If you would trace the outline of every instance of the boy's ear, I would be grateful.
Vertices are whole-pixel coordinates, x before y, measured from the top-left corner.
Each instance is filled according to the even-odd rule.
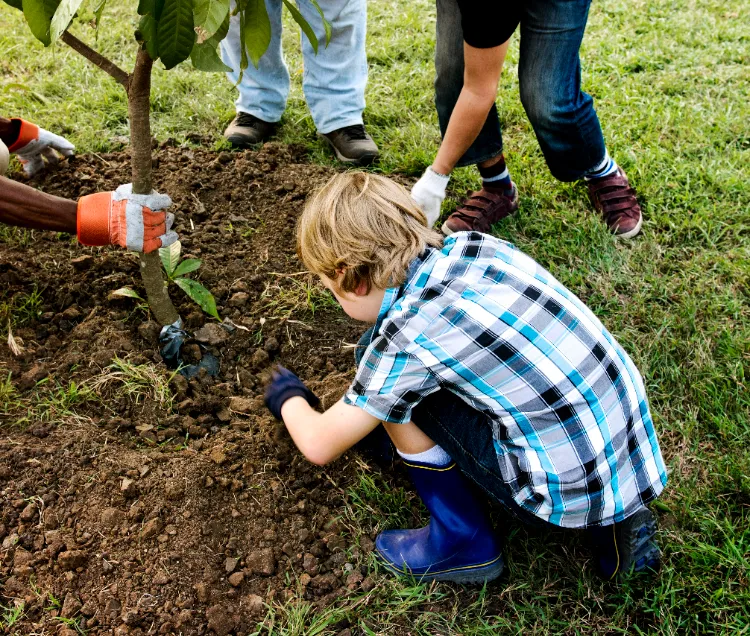
[[[360,296],[366,296],[368,293],[368,286],[366,281],[362,281],[355,290],[355,295]]]

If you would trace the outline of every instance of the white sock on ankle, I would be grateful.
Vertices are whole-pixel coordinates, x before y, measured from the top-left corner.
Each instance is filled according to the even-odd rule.
[[[418,462],[438,466],[442,466],[446,465],[452,461],[451,457],[443,448],[438,445],[436,445],[431,448],[420,453],[413,454],[409,454],[397,451],[400,456],[405,460]]]

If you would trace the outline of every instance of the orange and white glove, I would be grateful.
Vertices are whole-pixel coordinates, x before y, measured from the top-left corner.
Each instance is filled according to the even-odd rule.
[[[48,131],[22,119],[12,119],[11,121],[20,122],[20,130],[18,138],[8,149],[11,154],[16,154],[27,176],[31,177],[43,169],[45,158],[49,164],[56,164],[60,159],[60,155],[67,156],[73,156],[75,146],[62,137]]]
[[[173,204],[169,196],[153,192],[148,195],[132,194],[132,184],[119,186],[115,192],[103,192],[85,196],[79,199],[77,211],[77,234],[79,242],[88,246],[119,245],[133,251],[148,253],[162,247],[170,245],[178,240],[178,236],[171,228],[174,222],[174,214],[163,212]]]

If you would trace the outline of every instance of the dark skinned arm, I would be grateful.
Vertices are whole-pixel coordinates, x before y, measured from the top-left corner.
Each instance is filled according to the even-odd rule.
[[[77,230],[77,202],[46,194],[27,186],[4,177],[0,177],[0,223],[33,229],[57,231],[69,233],[75,235]]]

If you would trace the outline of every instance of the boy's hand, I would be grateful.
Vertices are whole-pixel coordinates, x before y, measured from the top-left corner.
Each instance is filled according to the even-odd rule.
[[[272,382],[267,386],[265,394],[265,405],[277,419],[282,420],[281,409],[284,403],[290,398],[299,396],[304,398],[313,409],[319,404],[319,400],[294,373],[283,367],[279,366],[272,374]]]
[[[440,216],[442,203],[446,195],[446,188],[450,178],[448,175],[441,175],[429,167],[420,179],[413,187],[411,191],[411,196],[419,206],[425,214],[427,218],[427,226],[431,228]]]
[[[49,163],[53,164],[59,162],[59,155],[70,156],[74,154],[75,146],[62,137],[48,131],[22,119],[14,119],[13,122],[20,122],[20,131],[17,140],[9,146],[10,153],[16,154],[25,172],[29,177],[33,176],[44,167],[44,158]]]
[[[178,236],[171,228],[174,221],[174,215],[164,211],[173,204],[169,196],[153,192],[148,195],[132,194],[132,184],[119,186],[115,192],[102,192],[82,197],[78,203],[77,225],[79,242],[87,246],[119,245],[130,250],[147,253],[169,245],[178,240]]]

